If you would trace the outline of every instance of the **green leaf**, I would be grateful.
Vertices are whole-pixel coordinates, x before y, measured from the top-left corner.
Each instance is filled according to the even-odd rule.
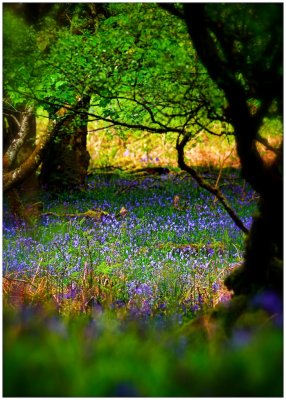
[[[108,99],[104,98],[102,99],[100,99],[99,104],[100,107],[104,108],[110,104],[111,100],[112,99]]]
[[[58,81],[57,83],[56,81],[55,88],[58,89],[59,88],[65,84],[67,83],[64,81]]]

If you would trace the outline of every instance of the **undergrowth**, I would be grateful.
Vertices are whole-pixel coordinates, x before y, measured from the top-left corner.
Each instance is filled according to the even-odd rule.
[[[3,247],[4,331],[4,396],[160,396],[265,395],[281,391],[280,378],[272,374],[265,380],[266,371],[260,362],[274,350],[273,369],[279,361],[280,332],[273,330],[265,339],[263,331],[254,341],[252,336],[239,331],[226,338],[222,330],[213,327],[205,314],[213,307],[230,299],[231,295],[223,285],[224,277],[242,261],[244,241],[242,233],[212,196],[200,189],[187,175],[173,173],[159,177],[127,174],[117,171],[89,177],[88,188],[80,192],[43,195],[44,212],[31,226],[15,223],[4,207]],[[230,170],[221,183],[227,196],[246,226],[250,226],[256,203],[255,195],[247,186],[242,185],[236,171]],[[237,377],[240,373],[248,387],[237,387]],[[227,370],[228,383],[222,385],[221,380]],[[209,179],[216,179],[216,172],[207,172]],[[255,353],[255,348],[260,348],[263,340],[263,352]],[[226,352],[220,360],[222,342]],[[89,217],[81,215],[89,210]],[[82,214],[71,217],[67,214]]]

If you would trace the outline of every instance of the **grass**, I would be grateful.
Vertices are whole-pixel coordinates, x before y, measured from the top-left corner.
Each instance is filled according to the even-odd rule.
[[[252,313],[227,336],[218,323],[215,327],[205,312],[221,302],[228,300],[231,295],[223,285],[224,278],[243,258],[244,236],[220,206],[208,193],[201,190],[187,175],[173,173],[165,177],[148,177],[116,172],[90,176],[87,190],[75,193],[63,193],[54,198],[50,194],[43,195],[44,211],[61,214],[78,213],[96,209],[104,211],[100,220],[43,215],[32,227],[15,225],[4,207],[3,248],[4,274],[4,396],[81,396],[130,397],[141,396],[275,396],[282,392],[281,376],[276,372],[280,367],[281,331],[269,324],[269,313],[263,310],[261,316],[253,307],[256,323],[251,323]],[[236,170],[229,170],[221,182],[228,197],[245,224],[249,227],[256,203],[251,190],[241,184]],[[216,179],[217,173],[205,171],[211,179]],[[179,207],[174,207],[174,196],[178,196]],[[127,215],[119,213],[123,206]],[[265,323],[266,328],[256,330]]]
[[[101,127],[100,122],[90,122],[88,126],[89,133],[87,139],[87,148],[91,156],[90,167],[91,170],[115,165],[119,167],[127,168],[131,170],[135,168],[158,165],[167,165],[177,168],[177,160],[176,143],[177,135],[170,133],[166,135],[162,134],[154,134],[130,131],[132,132],[119,134],[117,129],[111,128],[108,130],[94,132],[93,130]],[[236,152],[234,136],[217,136],[201,131],[195,138],[188,143],[185,150],[186,162],[194,166],[238,168],[240,165],[239,159]],[[265,118],[260,130],[260,135],[268,141],[273,146],[278,148],[282,140],[283,134],[283,128],[281,119]],[[267,149],[263,144],[257,143],[258,150],[265,161],[271,163],[276,155]],[[222,131],[221,123],[212,125],[211,129],[218,134]],[[43,122],[41,121],[40,128]]]
[[[4,252],[6,276],[33,279],[48,276],[65,290],[71,284],[80,285],[86,271],[93,276],[105,275],[117,285],[124,279],[124,287],[119,287],[116,300],[129,299],[131,288],[143,284],[157,296],[152,296],[153,303],[163,296],[165,300],[176,302],[187,296],[192,285],[194,301],[197,295],[196,291],[202,284],[202,290],[209,289],[206,285],[219,284],[232,265],[237,263],[242,259],[243,236],[228,217],[207,193],[200,191],[189,179],[185,181],[181,176],[171,175],[166,181],[159,178],[146,178],[136,181],[131,176],[113,177],[108,181],[105,176],[100,176],[90,182],[88,191],[71,195],[67,203],[65,193],[53,201],[46,199],[47,210],[61,214],[80,212],[95,208],[101,209],[109,214],[104,215],[100,223],[82,218],[57,218],[53,216],[44,216],[32,230],[14,230],[10,225],[5,229]],[[251,202],[243,211],[239,196],[235,203],[247,225],[256,203]],[[173,204],[174,196],[179,196],[181,208],[176,209]],[[119,211],[124,206],[128,214],[121,218]]]

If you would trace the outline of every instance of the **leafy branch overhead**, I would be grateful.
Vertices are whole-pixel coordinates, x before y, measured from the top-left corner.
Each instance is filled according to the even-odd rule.
[[[13,79],[10,80],[7,88],[10,96],[23,99],[30,95],[39,101],[52,97],[55,103],[72,105],[76,96],[87,94],[92,96],[92,111],[98,119],[105,120],[110,119],[123,124],[129,124],[137,130],[141,126],[148,129],[179,130],[191,128],[194,123],[194,116],[207,126],[208,118],[222,117],[222,113],[212,106],[208,98],[211,91],[223,107],[224,100],[216,87],[211,81],[196,56],[190,44],[185,24],[172,18],[168,13],[153,5],[147,4],[134,4],[132,10],[125,4],[114,6],[110,5],[110,17],[102,20],[95,34],[91,34],[89,30],[83,30],[80,35],[76,35],[68,28],[62,28],[49,46],[49,51],[34,58],[36,60],[30,69],[24,69],[13,86]],[[6,57],[7,68],[14,65],[14,59]],[[11,23],[9,15],[6,24]],[[19,79],[23,81],[23,85],[19,85]],[[29,75],[29,84],[25,78]],[[14,74],[6,72],[9,77]],[[36,46],[34,52],[39,51]]]

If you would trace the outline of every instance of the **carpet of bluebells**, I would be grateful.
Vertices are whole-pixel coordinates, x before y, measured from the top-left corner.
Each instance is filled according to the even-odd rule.
[[[223,280],[241,261],[243,256],[244,236],[213,196],[201,189],[185,173],[151,176],[116,173],[100,173],[90,177],[86,189],[76,193],[42,194],[43,213],[32,226],[13,221],[4,203],[3,222],[4,350],[4,395],[15,396],[160,396],[265,395],[272,388],[272,376],[261,385],[262,368],[253,379],[250,369],[249,356],[256,366],[270,351],[271,343],[279,342],[279,335],[259,338],[257,346],[263,342],[264,350],[256,354],[246,331],[229,338],[228,346],[232,351],[231,356],[226,352],[224,363],[219,362],[215,349],[209,352],[195,344],[200,334],[190,337],[184,333],[191,320],[221,302],[229,300],[230,294],[223,285]],[[252,215],[256,207],[256,195],[240,181],[237,171],[230,171],[220,182],[228,199],[246,226],[250,227]],[[237,383],[237,371],[245,367],[242,379],[246,379],[248,387],[241,388]],[[88,218],[82,215],[88,210],[99,212],[100,218]],[[222,386],[219,380],[229,368],[229,383]],[[212,171],[207,177],[215,182],[216,174]],[[243,357],[240,352],[242,345],[248,346]],[[273,366],[279,358],[274,349]],[[236,356],[238,367],[232,367]]]
[[[99,221],[78,217],[42,216],[40,222],[32,230],[4,221],[4,241],[3,250],[4,274],[9,278],[25,278],[29,280],[45,278],[53,289],[53,294],[59,304],[65,299],[75,299],[80,296],[83,284],[97,287],[97,292],[93,293],[98,303],[103,302],[112,307],[126,307],[132,314],[150,316],[157,312],[162,313],[174,312],[175,307],[177,314],[194,313],[205,305],[209,306],[216,301],[225,274],[241,261],[243,245],[243,235],[220,205],[207,192],[200,189],[186,176],[142,177],[138,180],[111,176],[108,181],[105,175],[99,175],[89,180],[88,191],[69,195],[63,194],[53,198],[45,197],[44,202],[44,211],[55,211],[60,215],[71,213],[79,213],[95,209],[104,211]],[[230,200],[244,222],[249,228],[255,203],[250,201],[252,193],[243,193],[235,175],[229,184]],[[179,197],[178,206],[174,207],[174,196]],[[119,214],[123,206],[125,211],[124,215]]]

